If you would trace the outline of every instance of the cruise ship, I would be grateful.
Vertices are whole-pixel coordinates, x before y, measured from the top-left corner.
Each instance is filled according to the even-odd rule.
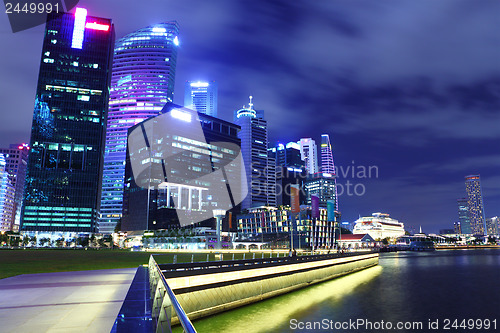
[[[379,213],[373,213],[371,217],[361,217],[355,221],[355,225],[353,229],[353,234],[369,234],[373,239],[377,240],[381,240],[385,238],[396,238],[405,235],[404,224],[395,219],[389,217],[389,214]]]

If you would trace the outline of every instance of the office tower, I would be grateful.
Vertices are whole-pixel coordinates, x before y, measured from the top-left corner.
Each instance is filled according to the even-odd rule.
[[[241,149],[245,163],[245,168],[249,192],[242,204],[242,209],[265,205],[272,206],[276,206],[276,166],[274,158],[268,154],[268,141],[267,122],[264,118],[264,112],[261,110],[254,110],[252,100],[252,96],[250,96],[250,101],[247,107],[243,106],[243,108],[235,112],[235,123],[241,127],[241,131],[237,134],[241,141]]]
[[[111,81],[110,105],[107,125],[100,214],[99,227],[99,233],[112,233],[122,215],[125,163],[127,144],[127,130],[132,126],[148,118],[158,115],[166,103],[173,101],[173,97],[178,45],[178,24],[174,21],[153,25],[133,32],[118,40],[114,50],[113,69]]]
[[[480,179],[480,175],[471,175],[465,177],[465,181],[467,197],[468,211],[469,219],[472,233],[475,235],[485,235],[485,218],[482,195]]]
[[[303,182],[306,178],[307,175],[305,170],[304,161],[301,160],[300,145],[296,142],[290,142],[285,145],[280,143],[275,147],[267,149],[270,155],[276,160],[276,197],[278,206],[285,205],[289,206],[291,203],[291,190],[290,188],[292,184],[299,184],[300,191],[299,194],[299,201],[300,203],[304,202]]]
[[[213,227],[214,210],[231,210],[243,200],[241,190],[243,162],[240,151],[240,139],[236,136],[240,126],[197,112],[169,102],[162,110],[161,115],[150,118],[128,129],[128,145],[125,176],[124,204],[122,230],[151,230],[192,225]]]
[[[334,165],[333,155],[329,136],[328,134],[322,134],[321,139],[321,172],[323,173],[327,173],[333,175],[337,174],[336,173]]]
[[[299,141],[301,152],[301,157],[305,164],[306,169],[308,174],[312,175],[319,172],[318,165],[318,157],[317,148],[316,144],[314,140],[310,138],[303,138]]]
[[[335,201],[335,210],[338,210],[338,200],[336,188],[336,179],[328,174],[323,174],[319,173],[314,175],[308,175],[307,179],[304,182],[304,189],[306,196],[306,202],[309,206],[311,203],[311,195],[314,194],[319,197],[319,203],[320,207],[326,207],[328,201]]]
[[[500,233],[499,226],[499,222],[500,220],[498,216],[497,217],[487,218],[486,221],[486,229],[487,235],[497,235]]]
[[[466,198],[461,198],[457,200],[458,208],[458,217],[459,221],[458,221],[460,228],[461,234],[472,234],[471,224],[470,223],[469,216],[469,212],[468,199]]]
[[[454,229],[453,229],[455,234],[462,234],[461,225],[461,223],[459,222],[454,222]]]
[[[10,231],[11,229],[13,218],[15,215],[14,205],[15,189],[11,181],[10,176],[6,168],[6,159],[4,154],[0,153],[0,232]]]
[[[207,82],[195,81],[197,82],[190,81],[185,82],[185,87],[184,106],[186,107],[211,116],[217,117],[217,93],[218,87],[216,81]]]
[[[49,14],[47,18],[36,96],[30,143],[30,150],[21,222],[21,229],[27,231],[65,232],[91,233],[96,231],[99,206],[100,191],[110,79],[111,75],[112,52],[114,43],[114,28],[110,19],[89,16],[86,9],[77,8],[74,14],[67,13]]]
[[[25,182],[29,148],[28,144],[12,144],[7,148],[0,148],[0,153],[4,154],[6,161],[6,170],[9,176],[10,181],[15,191],[13,212],[10,230],[15,231],[19,231],[20,223],[20,219]]]

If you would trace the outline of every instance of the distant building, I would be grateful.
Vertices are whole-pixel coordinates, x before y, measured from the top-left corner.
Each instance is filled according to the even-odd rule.
[[[260,235],[264,237],[264,241],[272,245],[273,242],[286,243],[286,247],[289,247],[292,221],[292,216],[290,207],[284,207],[280,209],[273,207],[256,207],[251,209],[248,213],[244,213],[237,216],[238,234],[240,236],[249,238],[254,237],[258,240]],[[327,249],[333,247],[335,238],[334,229],[334,223],[327,220],[327,209],[320,209],[320,216],[314,223],[311,217],[311,208],[302,206],[301,211],[295,219],[294,232],[294,248],[322,248]]]
[[[338,207],[338,200],[336,188],[336,178],[329,174],[318,173],[314,175],[309,175],[303,184],[306,195],[306,204],[311,205],[311,195],[316,194],[319,198],[319,203],[320,207],[326,207],[328,201],[335,201],[335,207]]]
[[[217,103],[218,87],[215,81],[208,82],[196,81],[198,82],[188,81],[185,84],[184,107],[186,107],[211,116],[217,117]]]
[[[454,229],[440,229],[439,233],[440,235],[455,234],[455,233]]]
[[[373,213],[371,217],[362,217],[355,221],[355,225],[353,230],[353,234],[364,234],[368,233],[373,239],[377,240],[381,240],[385,238],[390,238],[395,239],[405,234],[404,224],[396,220],[389,217],[389,214],[377,213]]]
[[[7,148],[0,148],[0,153],[4,154],[6,162],[6,170],[9,175],[10,182],[14,188],[15,193],[14,198],[14,204],[11,225],[9,230],[19,232],[22,203],[25,183],[28,158],[29,146],[26,144],[12,144]]]
[[[333,175],[337,174],[336,173],[334,163],[333,154],[331,146],[330,139],[328,134],[322,134],[321,139],[321,168],[320,172],[323,173],[327,173]]]
[[[275,160],[268,152],[268,137],[267,122],[264,118],[264,111],[253,109],[252,97],[251,95],[249,105],[235,112],[235,123],[241,127],[241,131],[237,134],[241,141],[241,150],[245,164],[245,168],[249,192],[242,204],[242,209],[261,206],[276,206],[277,202],[276,197],[276,164]]]
[[[317,146],[314,140],[310,138],[302,138],[299,142],[301,153],[301,158],[305,163],[305,167],[308,174],[315,174],[319,172],[318,163],[318,157]]]
[[[480,179],[480,175],[471,175],[465,177],[465,182],[467,197],[469,221],[471,226],[471,230],[474,235],[484,235],[486,231],[485,222],[485,217]]]
[[[9,174],[6,169],[6,162],[4,154],[0,153],[0,231],[2,232],[11,230],[12,223],[15,213],[14,208],[15,188],[12,183]]]
[[[127,143],[127,129],[151,117],[159,115],[165,104],[173,101],[176,65],[177,61],[179,27],[176,21],[172,21],[152,25],[147,27],[141,28],[120,38],[115,44],[111,82],[109,114],[107,124],[102,186],[102,194],[100,200],[100,209],[99,232],[104,233],[112,233],[122,216],[125,166]]]
[[[339,240],[339,247],[354,250],[374,247],[376,243],[374,239],[368,234],[342,234]]]
[[[110,19],[88,16],[86,9],[76,8],[75,13],[57,13],[48,14],[43,43],[31,133],[30,150],[21,220],[21,230],[31,232],[93,233],[97,231],[105,137],[114,42],[114,27]]]
[[[458,217],[459,221],[458,223],[460,228],[461,234],[472,234],[472,231],[469,216],[469,212],[468,199],[466,198],[461,198],[457,200],[458,208]]]
[[[453,229],[455,234],[462,234],[461,223],[459,222],[455,222],[454,225],[454,229]]]
[[[486,220],[486,229],[487,235],[498,235],[500,232],[500,220],[498,216],[490,218],[488,218]]]
[[[300,196],[299,203],[305,203],[305,192],[303,188],[303,182],[306,178],[307,174],[305,170],[304,162],[302,161],[300,151],[300,145],[295,142],[290,142],[285,145],[283,144],[279,144],[275,147],[268,149],[270,156],[276,160],[276,187],[277,205],[291,205],[291,191],[290,186],[293,184],[298,184],[300,189]]]

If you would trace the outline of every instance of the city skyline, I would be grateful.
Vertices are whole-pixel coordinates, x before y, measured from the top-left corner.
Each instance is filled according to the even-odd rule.
[[[219,86],[219,118],[231,121],[232,112],[251,94],[256,98],[257,107],[266,110],[271,146],[277,141],[286,142],[305,137],[319,138],[322,132],[333,137],[335,162],[339,168],[377,166],[380,171],[378,178],[348,179],[366,185],[366,193],[361,197],[344,195],[340,197],[343,220],[354,221],[358,216],[383,211],[411,226],[422,225],[423,230],[429,232],[451,227],[458,220],[456,199],[463,195],[463,176],[470,174],[481,174],[486,218],[499,215],[500,179],[496,167],[500,160],[496,143],[500,137],[498,112],[500,79],[498,23],[494,16],[500,8],[497,1],[474,3],[465,1],[417,2],[403,1],[391,4],[360,1],[352,4],[337,2],[314,4],[277,2],[270,4],[220,1],[217,7],[195,1],[197,6],[172,2],[154,2],[147,6],[135,6],[111,1],[105,4],[94,1],[80,1],[79,5],[97,16],[113,18],[119,38],[144,26],[177,19],[181,27],[180,53],[174,102],[182,103],[182,82],[195,78],[217,81]],[[43,33],[43,26],[12,35],[7,19],[3,16],[0,27],[4,44],[11,52],[1,66],[2,77],[8,78],[2,85],[4,109],[17,111],[2,114],[0,146],[28,141]],[[422,209],[426,211],[425,222],[420,217]],[[251,22],[245,19],[249,14],[255,19]]]

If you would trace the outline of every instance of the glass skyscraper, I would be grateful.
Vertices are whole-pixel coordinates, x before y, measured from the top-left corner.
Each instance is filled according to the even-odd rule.
[[[174,21],[161,23],[146,27],[129,34],[117,41],[114,51],[113,69],[111,81],[111,89],[106,137],[106,145],[104,163],[99,231],[103,233],[112,233],[117,223],[122,218],[123,192],[127,143],[127,131],[130,127],[151,117],[158,115],[166,103],[173,101],[175,74],[179,41],[178,36],[178,24]]]
[[[99,206],[99,194],[104,147],[104,140],[111,73],[112,52],[114,43],[114,28],[110,19],[88,16],[86,9],[77,8],[74,14],[66,13],[55,15],[49,14],[46,23],[31,134],[29,159],[26,178],[25,192],[21,220],[21,229],[27,231],[72,232],[92,233],[96,231]]]
[[[252,96],[250,96],[250,101],[249,105],[235,112],[235,123],[241,127],[241,131],[237,134],[241,141],[241,150],[245,164],[245,168],[249,193],[242,203],[242,209],[265,205],[276,206],[277,202],[276,197],[276,168],[275,159],[268,154],[268,141],[267,122],[264,118],[264,112],[261,110],[253,110]]]
[[[188,81],[185,83],[185,87],[184,106],[186,107],[211,116],[217,117],[217,91],[218,89],[216,81],[206,82],[202,82],[198,81],[196,82]]]
[[[460,233],[463,234],[470,234],[472,233],[471,226],[469,218],[469,212],[468,199],[466,198],[461,198],[457,200],[458,210],[458,216],[460,228]]]
[[[471,175],[465,177],[465,181],[467,197],[468,208],[468,212],[470,223],[472,233],[476,235],[484,235],[486,230],[485,223],[485,215],[484,211],[482,193],[480,179],[480,175]]]
[[[14,209],[14,204],[15,188],[12,183],[7,170],[6,165],[6,156],[0,152],[0,231],[2,232],[11,230],[12,222],[15,214]]]
[[[29,146],[26,144],[12,144],[7,148],[0,148],[0,153],[4,154],[6,161],[6,170],[11,183],[15,190],[13,211],[11,225],[9,230],[15,231],[19,231],[21,210],[26,176],[26,171],[28,159]]]

